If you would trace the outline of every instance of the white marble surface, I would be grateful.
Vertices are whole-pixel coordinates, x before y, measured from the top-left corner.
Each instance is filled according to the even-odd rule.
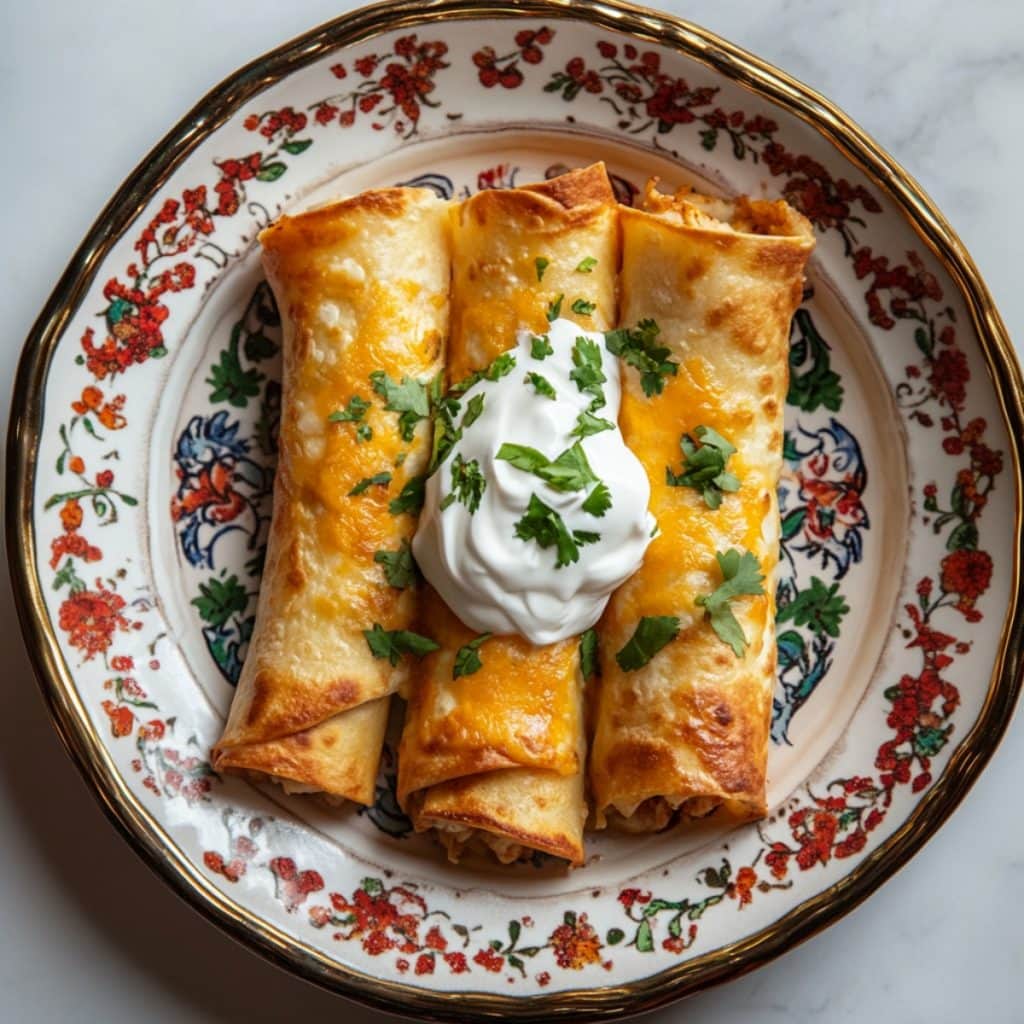
[[[341,1014],[352,1024],[384,1019],[276,971],[202,921],[156,880],[106,822],[60,747],[29,674],[4,573],[0,585],[0,658],[7,684],[0,724],[0,921],[0,1019],[7,1021],[315,1021]],[[353,5],[335,0],[238,0],[154,2],[135,0],[40,0],[12,3],[0,21],[0,105],[4,144],[0,178],[4,207],[6,287],[0,293],[0,375],[10,381],[23,337],[74,247],[117,183],[205,90],[253,56]],[[1024,289],[1020,288],[1024,88],[1024,5],[1018,0],[977,0],[960,6],[940,0],[863,0],[846,4],[827,0],[694,0],[663,4],[786,68],[833,99],[889,148],[939,202],[979,262],[1011,331],[1024,341]],[[693,1024],[765,1021],[1021,1021],[1019,978],[1024,967],[1024,823],[1019,810],[1024,738],[1018,723],[965,804],[911,865],[850,917],[767,968],[649,1018]]]

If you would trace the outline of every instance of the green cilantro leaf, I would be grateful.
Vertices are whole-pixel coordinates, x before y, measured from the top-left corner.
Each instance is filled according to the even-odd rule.
[[[584,681],[588,680],[598,673],[598,636],[595,628],[590,628],[580,636],[579,647],[581,673]]]
[[[344,409],[332,412],[328,417],[329,422],[361,422],[366,411],[371,407],[371,403],[357,395],[349,399]]]
[[[569,435],[584,438],[608,430],[615,430],[615,424],[608,420],[594,415],[588,411],[584,411],[578,416],[576,425]]]
[[[416,572],[416,566],[409,541],[403,538],[400,548],[394,551],[384,550],[377,550],[374,555],[374,561],[384,567],[384,573],[390,586],[400,590],[409,587],[415,582]]]
[[[592,340],[584,336],[577,336],[572,352],[573,369],[570,373],[570,377],[576,384],[581,393],[590,394],[593,398],[589,410],[595,412],[606,404],[601,386],[607,379],[602,369],[602,358],[599,346]]]
[[[564,492],[581,490],[598,480],[591,467],[580,443],[576,442],[571,448],[565,450],[553,461],[538,450],[529,446],[505,443],[499,448],[496,458],[510,463],[518,469],[532,473],[548,483],[556,490]]]
[[[411,631],[399,630],[386,630],[378,623],[374,623],[372,630],[364,630],[363,634],[370,650],[375,658],[387,658],[393,666],[397,665],[403,654],[410,654],[417,657],[421,657],[439,649],[439,645],[431,639]]]
[[[583,503],[582,507],[584,511],[595,517],[602,518],[612,505],[610,492],[605,482],[599,482]]]
[[[656,654],[677,636],[680,628],[680,619],[675,616],[644,616],[639,622],[632,637],[616,655],[616,660],[623,671],[631,671],[639,669],[648,664],[652,658]]]
[[[510,373],[516,367],[516,358],[513,350],[500,354],[486,369],[475,371],[462,380],[453,385],[449,390],[449,396],[462,394],[481,380],[494,382]]]
[[[493,635],[489,632],[485,632],[463,646],[456,652],[453,669],[453,679],[474,674],[482,668],[483,664],[479,654],[479,647]]]
[[[666,484],[672,487],[690,487],[700,491],[707,507],[714,510],[720,506],[724,492],[736,492],[742,485],[737,477],[726,471],[727,461],[737,450],[728,440],[708,426],[698,426],[694,432],[696,440],[688,434],[683,434],[679,440],[684,458],[682,473],[674,474],[670,467],[666,467]]]
[[[385,399],[385,409],[401,413],[398,418],[400,435],[404,441],[412,441],[417,423],[429,417],[430,407],[428,385],[423,382],[403,376],[401,383],[396,384],[382,371],[375,371],[369,375],[374,391]]]
[[[426,476],[415,476],[408,479],[402,488],[397,497],[389,502],[389,510],[392,515],[398,515],[403,513],[416,514],[421,510],[425,499],[425,490]]]
[[[590,484],[597,482],[599,478],[593,472],[580,442],[576,442],[572,446],[561,453],[554,461],[534,471],[536,475],[547,482],[554,489],[562,492],[582,490]]]
[[[668,347],[657,345],[656,339],[661,330],[651,318],[639,322],[635,328],[622,328],[605,332],[605,343],[610,352],[623,358],[625,362],[640,371],[642,389],[649,398],[662,392],[666,377],[677,373],[678,364],[669,359],[671,351]]]
[[[463,417],[460,427],[460,433],[470,427],[479,417],[483,412],[486,395],[482,394],[475,395],[468,403],[466,412]]]
[[[586,531],[569,531],[560,515],[533,494],[523,517],[516,523],[515,535],[526,541],[534,540],[543,548],[555,546],[557,551],[556,570],[579,560],[579,546],[594,542],[599,539],[599,535]]]
[[[582,298],[578,298],[572,303],[571,310],[578,315],[588,316],[592,315],[596,308],[596,303],[586,300]]]
[[[561,310],[564,294],[560,293],[555,300],[550,303],[546,313],[546,317],[549,322],[553,322],[558,319],[561,314]]]
[[[356,430],[357,443],[361,443],[372,439],[373,435],[372,428],[366,423],[358,423]]]
[[[531,355],[533,359],[541,360],[553,354],[554,351],[550,341],[549,335],[533,335],[531,338]]]
[[[491,382],[494,382],[510,373],[516,367],[516,358],[514,352],[508,351],[498,356],[483,373],[483,378]]]
[[[510,462],[515,468],[532,473],[538,469],[549,464],[550,460],[540,451],[530,446],[507,443],[503,443],[496,454],[497,459]]]
[[[400,451],[396,456],[394,461],[394,465],[396,468],[402,466],[404,462],[408,455],[408,451]]]
[[[550,264],[550,260],[544,257],[538,257],[534,260],[538,283],[543,280],[544,273]]]
[[[557,395],[554,386],[541,374],[534,372],[528,372],[524,379],[524,383],[532,384],[536,393],[546,397],[552,400],[557,400]]]
[[[392,476],[390,471],[382,471],[370,477],[363,478],[348,492],[348,496],[357,496],[362,494],[372,486],[386,486],[391,483]]]
[[[456,454],[451,467],[453,489],[439,505],[442,512],[457,500],[464,504],[472,515],[477,511],[487,484],[477,460],[465,461],[460,454]]]
[[[575,268],[577,273],[591,273],[598,263],[598,259],[591,257],[586,257]]]
[[[454,421],[461,409],[460,401],[450,396],[436,400],[434,407],[431,455],[428,466],[428,475],[432,474],[445,460],[455,445],[462,438],[461,430],[456,428]]]
[[[696,604],[705,608],[712,627],[720,639],[732,648],[738,658],[744,653],[747,641],[732,611],[729,602],[743,595],[760,595],[765,593],[762,586],[764,579],[757,558],[750,552],[731,549],[724,553],[716,553],[716,557],[724,580],[712,593],[696,597]]]

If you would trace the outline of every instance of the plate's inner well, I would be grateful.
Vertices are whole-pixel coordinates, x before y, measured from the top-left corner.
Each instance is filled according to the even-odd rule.
[[[769,806],[777,807],[822,764],[848,724],[882,653],[900,577],[867,568],[902,563],[905,548],[907,476],[899,417],[860,329],[813,258],[804,300],[792,324],[783,477],[779,490],[784,550],[777,581],[779,655],[769,762]],[[196,700],[208,700],[215,722],[225,717],[253,629],[261,565],[269,525],[280,398],[280,326],[272,295],[261,274],[256,245],[217,281],[182,343],[156,417],[149,508],[157,593],[191,669]],[[456,886],[480,884],[505,892],[553,892],[614,882],[723,837],[713,820],[646,837],[589,833],[587,867],[572,873],[538,855],[531,864],[508,868],[473,857],[453,867],[433,842],[413,834],[395,799],[395,754],[399,716],[394,714],[372,809],[335,809],[267,786],[266,795],[352,853],[395,871]],[[611,139],[509,130],[496,135],[458,135],[408,146],[369,167],[356,167],[290,199],[283,209],[294,211],[334,197],[397,183],[427,186],[447,198],[540,180],[603,158],[622,202],[630,203],[652,172],[671,185],[689,183],[711,193],[729,188],[727,183]]]

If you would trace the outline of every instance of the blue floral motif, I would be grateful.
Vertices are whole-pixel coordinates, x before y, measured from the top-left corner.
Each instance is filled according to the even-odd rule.
[[[280,349],[280,322],[269,287],[262,281],[252,294],[240,319],[232,326],[226,346],[218,352],[207,379],[210,405],[225,403],[247,414],[234,419],[225,408],[192,417],[178,438],[173,455],[178,484],[170,507],[183,557],[194,569],[209,569],[214,573],[199,583],[199,595],[193,599],[210,654],[229,683],[236,684],[255,620],[255,607],[270,521],[277,435],[280,411],[280,385],[272,363]],[[245,583],[235,573],[225,577],[223,565],[235,568],[241,561]]]
[[[858,440],[833,416],[826,426],[813,431],[799,424],[794,431],[786,433],[784,445],[787,469],[778,491],[782,525],[782,556],[789,573],[780,578],[776,591],[777,609],[778,679],[773,705],[771,736],[776,743],[789,743],[788,732],[792,720],[830,670],[843,616],[850,610],[838,588],[852,565],[861,560],[863,551],[862,533],[870,524],[861,499],[868,477]],[[807,574],[808,564],[821,569],[821,576]]]

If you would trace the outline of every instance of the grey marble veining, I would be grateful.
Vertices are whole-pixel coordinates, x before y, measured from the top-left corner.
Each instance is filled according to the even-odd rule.
[[[111,1022],[323,1020],[385,1021],[269,968],[195,916],[151,876],[103,818],[62,752],[32,687],[5,583],[0,651],[11,680],[0,725],[0,826],[5,856],[0,878],[0,1020],[58,1021],[75,1018]],[[302,5],[258,0],[180,0],[172,5],[123,0],[44,0],[6,7],[0,42],[0,89],[5,149],[0,171],[5,203],[6,286],[0,295],[0,361],[10,381],[20,343],[69,254],[114,187],[158,138],[211,85],[252,57],[352,5],[334,0],[307,0]],[[1018,181],[1024,158],[1024,3],[985,0],[953,5],[941,0],[761,0],[693,0],[662,4],[778,64],[834,100],[894,154],[935,198],[973,253],[1011,330],[1024,339],[1024,291],[1019,282],[1024,195]],[[1022,1020],[1018,980],[1024,967],[1024,823],[1018,810],[1024,743],[1018,724],[958,814],[906,869],[849,918],[762,970],[649,1019],[690,1024],[983,1021],[1001,1024]]]

